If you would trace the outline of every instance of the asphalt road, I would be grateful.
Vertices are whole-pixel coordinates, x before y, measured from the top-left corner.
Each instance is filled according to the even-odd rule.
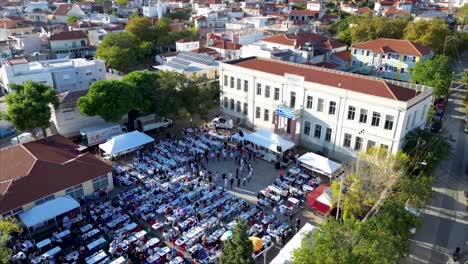
[[[411,241],[411,255],[402,263],[465,263],[468,259],[468,220],[467,205],[463,191],[468,190],[468,174],[466,174],[468,165],[468,134],[464,133],[464,124],[465,110],[463,106],[463,99],[466,94],[468,89],[460,88],[462,89],[453,89],[450,95],[443,122],[442,135],[448,138],[453,148],[451,156],[448,160],[443,162],[435,172],[436,179],[433,187],[434,193],[432,202],[425,209],[422,215],[423,224],[419,227],[416,234]],[[454,251],[456,247],[461,247],[463,256],[459,262],[453,262],[451,255]]]

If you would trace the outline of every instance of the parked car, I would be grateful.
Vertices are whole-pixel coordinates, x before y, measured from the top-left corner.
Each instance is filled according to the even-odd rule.
[[[214,118],[212,122],[214,128],[217,129],[231,129],[234,127],[234,123],[232,119],[228,117],[224,116],[220,116],[215,118]]]

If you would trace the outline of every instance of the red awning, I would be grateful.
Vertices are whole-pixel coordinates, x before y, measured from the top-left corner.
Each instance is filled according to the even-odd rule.
[[[329,211],[331,207],[317,200],[320,195],[322,195],[326,188],[330,187],[330,185],[328,184],[321,184],[321,185],[312,191],[307,197],[307,201],[311,208],[315,210],[324,215],[328,214]]]

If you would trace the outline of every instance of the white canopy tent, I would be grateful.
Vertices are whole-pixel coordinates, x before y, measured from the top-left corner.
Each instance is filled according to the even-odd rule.
[[[149,143],[154,142],[154,139],[144,133],[137,131],[132,131],[132,132],[119,135],[114,137],[110,140],[104,143],[99,145],[99,148],[105,152],[105,154],[113,156],[130,152],[136,149]]]
[[[310,152],[309,152],[298,158],[298,160],[302,166],[313,171],[315,171],[326,176],[331,177],[341,168],[341,164],[335,162],[330,160],[327,158],[317,154]]]
[[[19,217],[23,223],[27,228],[39,226],[45,222],[55,218],[60,215],[68,212],[75,209],[80,208],[80,204],[70,196],[64,196],[46,202],[40,205],[38,205],[27,211],[20,214],[19,213]]]
[[[279,153],[276,146],[280,146],[282,151],[283,152],[294,147],[295,144],[293,142],[286,140],[282,138],[278,135],[276,134],[263,129],[259,129],[256,133],[245,134],[244,139],[252,143],[268,149],[276,153]]]
[[[306,223],[294,237],[281,249],[279,253],[270,263],[271,264],[287,264],[292,263],[292,258],[293,250],[301,247],[302,240],[304,236],[315,229],[315,226],[312,225],[308,223]]]

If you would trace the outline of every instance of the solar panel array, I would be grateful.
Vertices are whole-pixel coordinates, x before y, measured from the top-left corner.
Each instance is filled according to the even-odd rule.
[[[201,54],[190,52],[180,52],[177,56],[178,58],[189,61],[201,64],[208,65],[212,65],[214,61],[214,59],[210,56],[206,54]]]

